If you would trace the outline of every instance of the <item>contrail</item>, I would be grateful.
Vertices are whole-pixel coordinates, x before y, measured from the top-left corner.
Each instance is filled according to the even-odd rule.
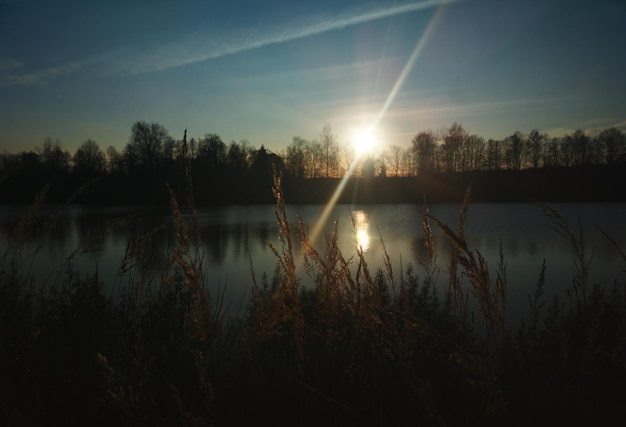
[[[163,70],[204,61],[287,42],[353,26],[393,16],[440,6],[445,3],[457,2],[462,0],[426,0],[402,5],[356,13],[352,10],[335,19],[320,20],[315,22],[294,22],[274,33],[264,35],[251,33],[245,34],[239,34],[236,39],[224,40],[220,43],[215,43],[215,39],[203,43],[205,36],[197,35],[190,38],[185,42],[178,41],[174,43],[170,43],[146,55],[140,55],[133,61],[126,62],[128,68],[120,71],[131,74],[140,74]],[[185,45],[197,45],[194,49],[185,49]]]
[[[70,62],[27,74],[11,73],[0,77],[0,85],[27,84],[39,84],[56,77],[77,72],[97,64],[107,64],[101,69],[109,69],[108,74],[125,75],[137,75],[160,71],[235,54],[308,37],[393,16],[427,9],[462,0],[424,0],[385,8],[365,11],[352,9],[341,14],[341,16],[328,19],[309,18],[309,20],[292,22],[268,34],[252,30],[232,34],[232,37],[220,40],[200,33],[191,34],[178,40],[161,43],[153,49],[138,46],[120,51],[107,52],[98,56]],[[414,52],[415,59],[419,52]]]
[[[272,44],[284,42],[315,35],[334,30],[340,29],[397,15],[435,7],[451,1],[441,0],[425,0],[404,5],[370,11],[354,16],[350,16],[331,21],[320,22],[312,25],[299,31],[293,31],[289,33],[272,37],[251,46],[251,48],[257,48]],[[461,0],[452,0],[456,2]]]

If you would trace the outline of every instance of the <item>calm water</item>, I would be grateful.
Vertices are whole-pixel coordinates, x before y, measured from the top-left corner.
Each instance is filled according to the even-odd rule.
[[[22,258],[22,267],[48,283],[60,282],[62,270],[68,257],[82,273],[97,271],[107,288],[114,292],[130,280],[130,275],[119,275],[119,268],[130,241],[146,232],[154,231],[144,242],[143,259],[162,267],[176,245],[171,216],[167,210],[143,208],[110,208],[70,206],[62,213],[53,229],[35,233],[30,237]],[[496,274],[500,243],[506,260],[510,303],[513,316],[521,316],[526,313],[528,295],[534,288],[543,259],[547,264],[547,293],[562,295],[574,276],[571,253],[562,238],[549,228],[549,219],[542,216],[539,208],[531,204],[473,204],[469,207],[466,231],[471,247],[478,250],[487,260],[494,279]],[[251,284],[251,261],[256,276],[260,278],[263,273],[272,274],[276,261],[266,242],[279,246],[278,230],[272,206],[231,206],[219,208],[202,208],[198,216],[202,244],[205,251],[207,280],[211,288],[225,288],[226,301],[234,305],[248,294]],[[295,226],[298,212],[311,233],[321,224],[316,246],[321,249],[325,231],[329,232],[337,221],[340,248],[346,257],[354,254],[356,242],[366,248],[366,259],[371,268],[383,267],[383,250],[381,235],[397,276],[401,267],[412,263],[421,276],[416,260],[425,254],[421,224],[420,205],[335,206],[321,223],[324,206],[288,206],[288,216]],[[568,218],[572,227],[576,229],[579,220],[585,234],[586,249],[593,257],[591,276],[596,283],[611,284],[617,280],[620,285],[626,281],[625,264],[617,250],[601,235],[596,226],[603,228],[626,250],[626,204],[553,204],[552,207]],[[26,207],[5,206],[0,210],[0,241],[5,247]],[[455,204],[439,204],[430,206],[431,213],[456,230],[458,223],[459,206]],[[449,242],[435,228],[439,262],[442,268],[439,283],[445,287]],[[43,218],[55,212],[55,208],[47,206],[42,213]],[[303,284],[308,281],[303,269],[300,265],[299,271]],[[30,256],[39,247],[37,254]]]

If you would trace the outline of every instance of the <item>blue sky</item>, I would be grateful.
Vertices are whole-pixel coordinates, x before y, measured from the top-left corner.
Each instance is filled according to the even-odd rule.
[[[32,150],[50,135],[71,152],[89,137],[102,146],[124,147],[134,120],[158,121],[179,139],[186,127],[190,136],[217,133],[226,141],[246,139],[254,146],[280,151],[296,136],[315,140],[328,122],[340,143],[348,143],[353,130],[375,123],[381,144],[407,146],[419,130],[437,130],[458,121],[470,132],[488,138],[503,138],[517,131],[528,133],[533,127],[557,137],[579,128],[591,133],[614,126],[626,131],[626,3],[621,0],[576,1],[500,0],[418,1],[252,1],[98,0],[84,1],[52,0],[0,0],[0,151]]]

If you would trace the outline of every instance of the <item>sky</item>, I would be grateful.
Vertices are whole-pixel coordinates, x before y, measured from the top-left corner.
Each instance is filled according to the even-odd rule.
[[[622,0],[579,1],[575,0],[421,0],[417,1],[335,0],[270,1],[250,0],[207,1],[167,0],[0,0],[0,153],[35,149],[49,136],[71,152],[87,139],[94,139],[103,149],[111,145],[123,149],[135,121],[159,122],[178,140],[187,128],[189,136],[200,137],[207,133],[217,133],[225,142],[247,140],[253,146],[280,152],[297,136],[309,140],[318,139],[325,124],[329,124],[339,144],[349,143],[355,131],[373,127],[379,146],[408,146],[418,131],[443,129],[458,121],[469,133],[498,140],[519,131],[529,133],[533,128],[557,137],[581,128],[591,134],[613,126],[626,131],[626,3]]]

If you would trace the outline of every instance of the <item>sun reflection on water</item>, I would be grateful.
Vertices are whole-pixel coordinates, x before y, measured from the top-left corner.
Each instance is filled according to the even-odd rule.
[[[353,217],[357,247],[365,252],[369,249],[370,243],[369,228],[369,224],[367,215],[364,211],[361,210],[353,212]]]

